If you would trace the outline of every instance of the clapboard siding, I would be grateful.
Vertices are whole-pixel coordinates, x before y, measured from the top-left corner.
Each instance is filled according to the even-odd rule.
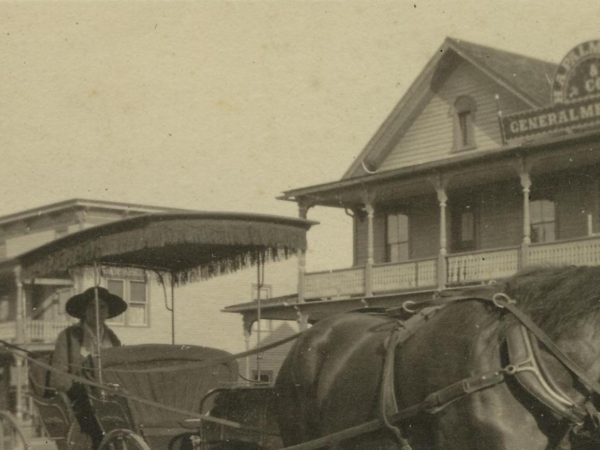
[[[364,265],[366,261],[367,257],[367,220],[356,217],[354,219],[354,227],[355,231],[354,238],[354,250],[355,248],[354,262],[355,266]]]
[[[386,243],[386,214],[376,214],[374,218],[374,262],[377,263],[385,262],[387,254]]]
[[[455,100],[460,96],[470,96],[476,103],[474,135],[477,149],[493,149],[502,145],[502,141],[497,112],[498,106],[495,97],[497,93],[500,97],[500,103],[504,112],[508,113],[529,108],[526,104],[467,62],[462,62],[448,77],[414,121],[382,163],[379,169],[388,170],[449,157],[453,154],[454,132],[453,117],[452,113]]]
[[[436,200],[433,196],[416,199],[411,205],[409,215],[410,249],[412,259],[418,259],[432,257],[436,256],[439,252],[439,207]]]
[[[480,248],[484,249],[499,248],[516,245],[522,241],[522,196],[519,181],[515,179],[502,183],[495,184],[482,190],[480,201]]]
[[[556,190],[554,197],[557,205],[556,216],[558,228],[558,239],[568,239],[582,236],[587,234],[587,215],[593,211],[594,207],[594,198],[597,193],[592,179],[575,173],[571,173],[562,175],[555,183]]]

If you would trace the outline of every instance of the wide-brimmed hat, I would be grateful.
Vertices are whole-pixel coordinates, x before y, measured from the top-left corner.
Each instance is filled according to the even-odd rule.
[[[122,313],[127,309],[127,303],[120,297],[109,292],[106,288],[100,287],[92,287],[79,294],[73,296],[67,301],[65,309],[68,314],[81,320],[85,315],[86,310],[89,303],[94,301],[95,297],[94,289],[98,289],[98,299],[104,302],[108,307],[108,319],[117,316]]]

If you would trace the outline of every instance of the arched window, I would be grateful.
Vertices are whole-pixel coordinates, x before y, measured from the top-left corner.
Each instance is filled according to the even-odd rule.
[[[472,98],[467,96],[461,96],[456,99],[453,107],[454,133],[454,150],[457,151],[472,149],[476,147],[474,133],[474,124],[475,120],[476,104]]]

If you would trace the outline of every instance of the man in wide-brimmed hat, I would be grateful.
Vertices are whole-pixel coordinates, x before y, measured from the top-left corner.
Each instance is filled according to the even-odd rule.
[[[57,371],[51,374],[50,386],[65,392],[72,390],[73,384],[72,379],[67,374],[80,375],[84,361],[87,356],[96,354],[99,340],[101,348],[120,346],[121,344],[115,333],[104,324],[105,320],[119,315],[127,309],[127,304],[122,298],[111,293],[103,287],[92,287],[83,292],[72,297],[66,302],[66,312],[70,315],[79,319],[79,323],[73,325],[62,331],[57,338],[55,349],[52,359],[52,365]],[[98,298],[98,319],[100,336],[97,336],[97,328],[95,294],[96,289]]]

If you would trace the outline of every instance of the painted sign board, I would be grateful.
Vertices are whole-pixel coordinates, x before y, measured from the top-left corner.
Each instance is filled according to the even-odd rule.
[[[568,130],[574,130],[600,124],[600,40],[595,40],[582,43],[575,47],[563,58],[556,71],[552,88],[552,94],[553,106],[531,110],[508,115],[502,117],[502,124],[505,140],[511,140],[536,135]]]

